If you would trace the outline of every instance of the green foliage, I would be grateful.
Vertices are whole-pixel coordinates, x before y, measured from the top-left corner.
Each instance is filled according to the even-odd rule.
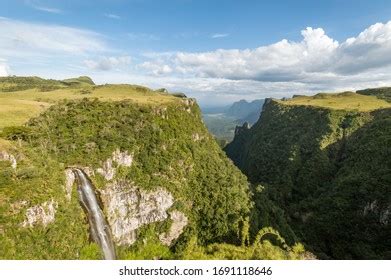
[[[129,101],[103,102],[96,99],[83,99],[81,100],[63,101],[51,107],[38,117],[29,121],[20,152],[24,159],[14,171],[8,164],[2,172],[0,179],[2,192],[0,197],[12,203],[23,200],[27,200],[30,207],[52,199],[59,202],[55,222],[47,227],[37,226],[31,229],[20,228],[27,206],[19,210],[17,218],[10,214],[10,207],[0,210],[3,219],[7,220],[5,228],[6,234],[2,241],[8,246],[7,253],[0,253],[0,258],[48,258],[98,258],[96,248],[88,242],[88,226],[74,191],[71,203],[65,201],[64,184],[64,167],[74,165],[89,166],[96,169],[117,149],[133,154],[133,163],[131,167],[121,167],[116,174],[116,180],[125,179],[144,189],[153,190],[161,186],[172,193],[176,201],[174,207],[185,213],[189,220],[189,227],[197,238],[198,247],[215,242],[241,243],[237,234],[241,222],[249,213],[251,205],[247,180],[224,154],[201,122],[199,108],[195,105],[187,107],[181,102],[159,105],[139,104]],[[159,232],[167,231],[169,224],[165,223],[159,227],[154,227],[154,234],[140,232],[139,243],[129,248],[122,247],[117,249],[121,258],[143,259],[156,258],[170,259],[174,257],[171,249],[163,245],[156,239]],[[104,188],[106,183],[98,174],[91,180],[98,189]],[[188,241],[183,238],[174,245],[179,247]],[[38,240],[33,246],[33,240]],[[64,246],[56,249],[58,245]]]
[[[99,247],[96,243],[91,243],[89,244],[88,244],[82,248],[81,247],[80,255],[80,259],[83,260],[98,260],[102,259],[101,253],[101,249]]]
[[[0,134],[1,137],[8,140],[27,140],[30,130],[28,127],[22,126],[8,126],[10,127],[5,127]]]
[[[90,86],[95,84],[89,77],[84,76],[82,77],[69,79],[61,81],[49,79],[44,79],[37,77],[22,77],[11,76],[7,77],[0,77],[0,92],[8,92],[21,91],[35,88],[42,92],[46,92],[68,87]]]
[[[253,213],[253,231],[268,224],[279,230],[289,243],[295,242],[298,238],[307,243],[321,258],[350,258],[359,259],[388,258],[390,245],[389,240],[386,236],[390,234],[390,225],[384,217],[391,205],[391,168],[391,156],[389,147],[391,146],[391,109],[383,109],[375,111],[339,110],[332,109],[330,104],[338,99],[349,100],[358,96],[353,93],[344,93],[336,95],[319,94],[313,98],[299,97],[284,102],[269,100],[262,113],[260,120],[249,130],[241,132],[225,149],[228,155],[255,185],[261,184],[265,187],[259,192],[253,189],[255,206]],[[317,104],[317,106],[304,105],[306,99]],[[295,230],[296,237],[284,220]],[[348,107],[348,103],[344,103],[338,106]],[[326,102],[324,107],[318,106],[322,102]]]
[[[382,88],[375,88],[362,90],[358,90],[357,93],[360,94],[364,95],[375,96],[381,99],[383,99],[389,102],[391,102],[391,87],[384,87]]]
[[[271,228],[264,228],[259,231],[256,238],[252,244],[242,245],[240,246],[223,243],[216,243],[203,247],[199,246],[195,237],[192,237],[185,248],[180,252],[178,252],[178,257],[183,259],[226,260],[234,260],[245,259],[249,260],[270,259],[277,259],[281,260],[288,259],[306,259],[306,254],[303,245],[298,243],[291,247],[286,244],[284,239],[280,236],[278,232]]]
[[[73,191],[71,202],[66,201],[63,185],[64,181],[63,169],[57,162],[41,154],[34,151],[29,147],[22,147],[17,150],[18,165],[15,171],[10,165],[4,165],[0,161],[0,223],[1,227],[0,234],[0,259],[78,259],[82,248],[89,244],[88,235],[88,227],[85,221],[85,216],[78,202],[77,194]],[[41,204],[52,199],[58,203],[55,222],[45,227],[37,225],[33,228],[22,226],[27,208]]]
[[[61,88],[65,86],[59,81],[53,80],[47,80],[37,77],[21,77],[12,76],[8,77],[0,77],[0,92],[7,92],[27,90],[27,89],[36,88],[42,91],[48,91]]]

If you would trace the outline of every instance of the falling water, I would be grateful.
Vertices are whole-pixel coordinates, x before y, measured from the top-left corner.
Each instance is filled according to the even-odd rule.
[[[113,241],[112,241],[110,229],[106,221],[101,208],[100,207],[94,189],[94,187],[88,177],[83,170],[79,169],[72,169],[76,177],[78,182],[78,186],[79,198],[82,205],[87,213],[90,226],[90,230],[92,238],[101,248],[105,260],[112,260],[116,258]]]

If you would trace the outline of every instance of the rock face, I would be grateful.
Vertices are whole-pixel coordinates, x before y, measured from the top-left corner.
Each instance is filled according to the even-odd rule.
[[[113,162],[115,162],[120,166],[130,167],[132,164],[133,158],[134,157],[127,152],[128,151],[122,152],[118,149],[117,150],[113,152],[112,157],[108,159],[104,162],[102,167],[97,169],[96,171],[100,174],[108,181],[112,180],[114,177],[116,173],[116,169],[113,165]]]
[[[38,225],[46,226],[50,223],[52,223],[55,219],[55,215],[58,204],[53,200],[45,202],[43,204],[34,206],[27,209],[26,214],[26,218],[24,222],[22,223],[22,227],[32,227]]]
[[[168,232],[160,235],[159,238],[162,243],[167,246],[171,245],[172,241],[178,238],[183,231],[183,230],[188,223],[188,219],[187,218],[182,212],[175,210],[170,213],[170,217],[172,221],[172,224]]]
[[[65,187],[66,197],[69,202],[71,200],[72,188],[73,185],[75,181],[75,176],[72,170],[70,169],[66,169],[65,172],[66,181],[65,182]]]
[[[118,245],[132,245],[137,239],[136,230],[143,225],[149,224],[154,222],[163,221],[168,217],[167,211],[173,204],[174,200],[172,194],[161,188],[151,192],[145,191],[138,188],[125,181],[110,183],[102,192],[101,196],[107,218],[111,228],[114,240]]]
[[[379,223],[385,226],[387,226],[389,222],[389,218],[391,215],[391,205],[390,205],[387,207],[383,208],[379,207],[378,202],[379,201],[375,200],[371,202],[368,202],[364,208],[363,213],[364,216],[369,215],[367,214],[372,213],[378,216],[379,218]]]
[[[15,156],[12,156],[14,155],[8,153],[5,151],[0,151],[0,161],[8,161],[10,162],[13,169],[16,169],[17,165],[17,162]]]

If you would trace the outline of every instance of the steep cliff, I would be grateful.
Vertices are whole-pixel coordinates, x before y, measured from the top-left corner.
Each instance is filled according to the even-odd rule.
[[[339,94],[319,94],[313,97],[300,96],[284,101],[270,99],[266,101],[259,121],[249,129],[242,129],[225,149],[226,153],[247,176],[252,183],[263,185],[269,198],[279,207],[283,209],[286,217],[300,239],[307,243],[322,258],[389,258],[391,245],[388,236],[390,235],[391,177],[391,104],[374,96],[375,89],[368,96],[348,92]],[[255,201],[262,199],[255,197]]]
[[[246,177],[230,161],[203,124],[199,107],[194,100],[181,95],[158,91],[135,85],[96,85],[87,77],[57,81],[26,77],[11,77],[0,81],[0,101],[0,259],[183,259],[297,259],[312,258],[295,239],[289,238],[285,243],[284,236],[268,227],[274,219],[286,226],[280,211],[254,226],[251,220],[254,215],[251,189]],[[262,204],[271,203],[265,198]]]

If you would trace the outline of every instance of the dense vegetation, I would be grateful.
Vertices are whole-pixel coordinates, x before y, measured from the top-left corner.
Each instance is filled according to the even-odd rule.
[[[116,179],[126,179],[142,189],[153,190],[161,186],[172,193],[175,199],[174,208],[184,213],[189,218],[189,223],[181,237],[170,247],[161,244],[157,237],[169,227],[169,220],[143,226],[138,232],[138,240],[132,247],[121,246],[116,249],[120,259],[171,259],[175,258],[196,259],[247,259],[268,258],[294,259],[307,257],[303,247],[291,236],[287,236],[287,241],[274,230],[265,226],[279,224],[266,219],[253,225],[249,219],[263,214],[252,210],[251,193],[246,177],[232,164],[202,123],[200,110],[193,100],[169,96],[142,87],[126,85],[92,86],[90,94],[81,94],[79,88],[56,90],[44,93],[37,91],[3,93],[10,102],[45,97],[48,104],[41,115],[31,119],[24,125],[15,125],[7,119],[3,120],[0,142],[0,150],[15,155],[18,164],[15,170],[8,161],[0,161],[0,259],[100,259],[99,247],[89,241],[88,224],[77,198],[77,192],[73,189],[71,202],[65,200],[65,167],[76,165],[97,168],[117,149],[129,151],[133,156],[133,166],[120,168]],[[41,204],[52,199],[58,204],[55,221],[45,226],[37,225],[32,228],[21,226],[28,207]],[[101,175],[97,174],[91,179],[99,191],[107,185]],[[258,189],[255,195],[260,196],[263,190]]]
[[[297,97],[286,101],[268,100],[260,119],[252,128],[242,130],[225,149],[229,156],[254,184],[261,184],[265,189],[263,194],[272,200],[275,205],[283,209],[286,218],[298,237],[303,241],[321,258],[353,259],[390,259],[391,245],[389,238],[391,231],[389,220],[391,207],[391,109],[375,109],[376,105],[380,108],[388,108],[388,104],[374,96],[364,96],[352,93],[344,93],[337,95],[329,95],[321,94],[314,97]],[[260,199],[255,198],[255,204]],[[280,226],[280,232],[285,233]]]
[[[361,90],[360,90],[356,92],[362,95],[376,96],[377,97],[385,100],[391,102],[391,87],[385,87],[381,88],[376,88]]]
[[[84,76],[77,78],[68,79],[61,81],[49,79],[49,80],[36,77],[21,77],[11,76],[9,77],[0,77],[0,92],[9,92],[26,90],[35,88],[43,92],[46,91],[50,91],[67,87],[79,87],[85,85],[95,85],[91,78]]]

